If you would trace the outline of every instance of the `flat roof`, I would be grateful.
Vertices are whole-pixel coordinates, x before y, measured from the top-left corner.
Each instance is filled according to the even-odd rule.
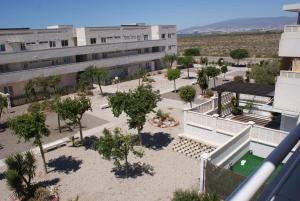
[[[283,10],[285,11],[296,12],[300,12],[300,3],[296,3],[298,4],[288,4],[283,6]]]
[[[225,92],[231,92],[236,93],[253,95],[257,96],[270,97],[274,97],[275,86],[271,85],[265,85],[253,83],[245,83],[233,81],[229,82],[228,82],[222,85],[220,85],[212,89],[212,90],[216,91],[220,93]]]

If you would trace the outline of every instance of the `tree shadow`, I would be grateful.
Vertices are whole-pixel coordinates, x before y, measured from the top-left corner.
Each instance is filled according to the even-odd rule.
[[[124,163],[123,165],[116,167],[114,167],[111,172],[113,172],[116,177],[124,179],[124,178],[136,178],[144,175],[148,175],[153,176],[155,173],[153,166],[152,166],[148,164],[138,162],[131,164],[129,162],[128,173],[128,177],[126,175],[126,167]]]
[[[149,148],[155,150],[160,150],[167,146],[171,143],[174,138],[170,136],[170,134],[162,132],[160,132],[152,134],[148,133],[142,133],[142,138],[143,146],[147,148]]]
[[[87,151],[89,149],[95,150],[94,147],[95,141],[96,143],[99,139],[99,138],[93,135],[94,136],[89,136],[84,138],[83,143],[83,145]]]
[[[58,178],[57,178],[50,180],[46,180],[38,182],[36,185],[42,187],[46,187],[44,188],[56,185],[60,182],[60,179]]]
[[[52,172],[61,172],[67,174],[68,174],[71,172],[75,172],[80,169],[80,165],[82,164],[82,160],[77,160],[71,156],[60,156],[59,158],[53,159],[48,162],[48,166],[53,169],[49,171]]]
[[[197,78],[194,76],[186,77],[188,76],[181,78],[183,79],[188,79],[186,80],[195,79]]]

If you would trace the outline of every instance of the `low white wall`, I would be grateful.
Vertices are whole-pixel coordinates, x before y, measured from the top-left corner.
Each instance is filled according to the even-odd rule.
[[[227,167],[231,164],[235,163],[238,160],[249,150],[249,148],[250,126],[248,126],[240,133],[234,137],[222,146],[220,147],[210,154],[210,158],[212,163],[218,166]]]

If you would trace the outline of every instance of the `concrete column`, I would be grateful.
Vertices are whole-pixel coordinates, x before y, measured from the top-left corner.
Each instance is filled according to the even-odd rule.
[[[199,193],[204,193],[205,191],[206,174],[206,170],[207,162],[209,159],[209,154],[207,153],[205,153],[200,156],[200,169],[199,184],[200,182],[199,189]]]
[[[222,114],[222,93],[220,92],[218,92],[218,115],[221,116]]]
[[[186,131],[186,123],[187,119],[188,111],[187,109],[184,109],[184,115],[183,120],[184,130],[184,134]]]
[[[213,132],[216,133],[217,133],[217,122],[219,115],[217,114],[213,114],[215,115],[212,115],[214,119],[215,123],[214,121],[214,125]]]

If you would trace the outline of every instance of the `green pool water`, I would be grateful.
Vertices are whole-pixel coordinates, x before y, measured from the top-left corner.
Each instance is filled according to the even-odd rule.
[[[264,159],[265,158],[263,158],[256,156],[249,152],[247,152],[243,157],[234,164],[231,168],[232,171],[242,176],[248,177],[247,176],[249,175],[261,164]],[[269,183],[276,175],[281,169],[283,165],[281,164],[273,173],[268,180]],[[243,160],[247,161],[246,162],[244,166],[241,165],[241,161]]]

